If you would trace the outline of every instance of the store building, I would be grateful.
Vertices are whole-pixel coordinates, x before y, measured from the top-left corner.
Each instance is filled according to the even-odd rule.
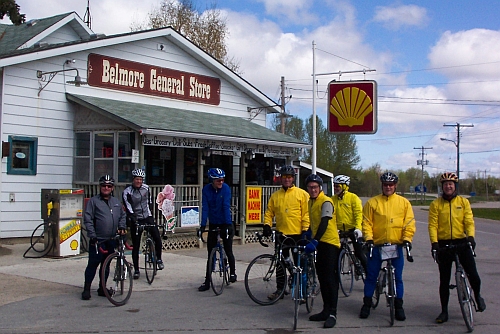
[[[43,19],[31,20],[19,26],[0,25],[0,132],[2,143],[0,238],[28,236],[41,221],[40,193],[43,188],[60,189],[84,187],[87,197],[97,192],[97,181],[102,174],[112,174],[117,181],[117,192],[131,182],[131,170],[142,167],[146,172],[146,181],[157,193],[166,183],[176,187],[178,205],[200,205],[201,187],[207,182],[206,171],[211,166],[226,170],[226,182],[233,188],[235,221],[242,220],[246,182],[271,187],[277,166],[290,162],[300,149],[309,149],[310,145],[265,127],[267,113],[281,112],[274,101],[171,28],[166,28],[108,36],[94,34],[74,12]]]

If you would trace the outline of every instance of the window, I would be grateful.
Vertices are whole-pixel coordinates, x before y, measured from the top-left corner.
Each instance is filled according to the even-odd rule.
[[[131,182],[131,171],[134,167],[132,160],[132,150],[136,148],[136,134],[133,132],[75,132],[75,149],[73,173],[73,178],[74,182],[97,182],[100,177],[107,174],[111,175],[121,183],[127,183]]]
[[[114,175],[113,169],[114,157],[114,132],[108,133],[95,133],[94,136],[94,182],[98,182],[98,179],[103,175]]]
[[[7,174],[30,175],[36,175],[37,169],[37,149],[38,139],[31,137],[13,136],[9,136],[10,152],[7,162]]]
[[[90,140],[90,132],[80,132],[75,134],[75,149],[74,168],[73,177],[74,181],[87,182],[89,181],[90,165],[90,149],[91,145]]]
[[[135,133],[131,132],[120,132],[118,135],[118,182],[131,183],[132,181],[132,177],[131,172],[133,168],[134,164],[132,164],[132,149],[135,149]]]

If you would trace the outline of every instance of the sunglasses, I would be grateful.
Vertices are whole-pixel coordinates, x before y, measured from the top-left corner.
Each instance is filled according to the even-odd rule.
[[[113,188],[113,185],[101,185],[102,188],[106,188],[111,189]]]
[[[283,178],[290,179],[294,177],[293,175],[282,175],[281,177]]]

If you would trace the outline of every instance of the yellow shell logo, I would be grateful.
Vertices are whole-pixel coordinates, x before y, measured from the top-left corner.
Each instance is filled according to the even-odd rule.
[[[350,127],[363,125],[365,117],[373,111],[373,104],[371,98],[366,93],[366,92],[355,87],[347,87],[337,92],[331,101],[330,108],[330,112],[337,117],[340,126],[348,126]]]
[[[77,250],[78,246],[78,241],[76,240],[72,240],[70,243],[70,249],[73,250]]]

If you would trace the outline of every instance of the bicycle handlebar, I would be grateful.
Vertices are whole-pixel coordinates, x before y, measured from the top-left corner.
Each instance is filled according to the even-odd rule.
[[[407,261],[410,262],[414,262],[414,259],[411,253],[409,245],[405,245],[404,248],[406,249],[407,257]],[[369,257],[371,258],[373,254],[373,248],[376,247],[380,247],[384,245],[371,245],[370,248],[370,252]]]
[[[109,240],[124,240],[124,247],[128,250],[133,250],[133,246],[128,245],[125,239],[126,237],[126,235],[116,234],[116,236],[112,238],[108,239]],[[105,241],[101,242],[97,242],[95,245],[96,249],[96,253],[97,255],[100,251],[103,254],[108,254],[110,250],[104,249],[102,247],[98,245],[105,242]]]
[[[262,241],[263,235],[258,232],[255,232],[255,234],[260,244],[264,247],[268,247],[270,246]]]
[[[412,255],[411,254],[409,245],[405,245],[405,247],[407,255],[407,261],[410,262],[414,262],[414,259]]]
[[[453,244],[449,245],[446,245],[440,248],[450,249],[454,249],[458,248],[465,247],[465,244]],[[470,249],[473,256],[476,257],[476,255],[475,251],[470,242],[466,242],[467,246],[469,246]],[[434,262],[437,263],[437,252],[436,250],[432,250],[432,255],[434,259]]]

